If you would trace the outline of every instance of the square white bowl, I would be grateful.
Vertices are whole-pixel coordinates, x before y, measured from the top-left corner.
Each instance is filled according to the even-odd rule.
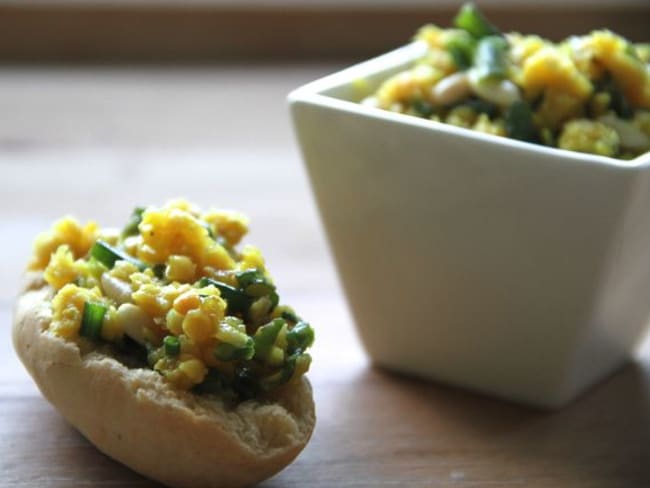
[[[295,130],[333,253],[362,342],[375,364],[537,406],[555,408],[566,403],[629,360],[646,331],[650,307],[650,152],[630,162],[566,151],[488,135],[411,116],[376,109],[357,103],[388,76],[405,68],[424,53],[425,45],[414,43],[294,90],[289,97]]]

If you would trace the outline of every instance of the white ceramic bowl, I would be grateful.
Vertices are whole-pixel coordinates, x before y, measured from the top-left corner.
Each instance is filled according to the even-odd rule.
[[[642,338],[650,312],[650,152],[630,162],[559,150],[483,134],[415,117],[375,109],[356,103],[389,75],[402,69],[424,53],[424,45],[415,43],[297,89],[289,97],[295,129],[342,281],[362,340],[374,364],[543,407],[559,407],[626,362]]]

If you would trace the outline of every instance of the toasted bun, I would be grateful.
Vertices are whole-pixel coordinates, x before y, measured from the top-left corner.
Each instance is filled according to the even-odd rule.
[[[14,347],[43,394],[68,421],[102,452],[142,474],[172,487],[237,487],[251,485],[271,476],[289,464],[305,446],[311,435],[315,421],[314,405],[310,386],[306,378],[285,388],[274,402],[247,401],[228,409],[220,399],[203,397],[174,389],[155,371],[144,369],[130,369],[112,357],[93,351],[84,354],[76,343],[55,336],[46,331],[51,320],[49,301],[54,293],[37,273],[27,277],[25,289],[17,304],[13,330]]]

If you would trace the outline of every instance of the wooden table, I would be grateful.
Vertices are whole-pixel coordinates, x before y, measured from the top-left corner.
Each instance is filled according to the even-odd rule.
[[[0,255],[0,322],[5,340],[0,342],[0,487],[156,486],[101,454],[68,425],[41,396],[12,352],[9,335],[13,300],[33,236],[61,214],[72,212],[82,219],[93,217],[106,225],[119,225],[137,203],[161,202],[173,196],[184,195],[200,204],[239,208],[254,219],[249,241],[261,246],[285,300],[316,325],[318,335],[311,376],[317,402],[318,424],[311,443],[290,467],[261,486],[267,487],[604,487],[641,488],[650,486],[650,340],[642,346],[636,361],[558,413],[546,413],[373,369],[368,363],[353,328],[290,131],[283,97],[291,88],[336,68],[332,65],[317,66],[186,68],[182,70],[107,68],[84,69],[0,68],[0,227],[3,243]]]

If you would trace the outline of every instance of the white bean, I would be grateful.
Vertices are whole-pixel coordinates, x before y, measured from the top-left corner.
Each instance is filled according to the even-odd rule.
[[[132,290],[130,284],[124,281],[112,276],[106,272],[101,275],[101,282],[104,293],[118,304],[126,303],[131,301],[131,294]]]
[[[152,323],[152,318],[148,315],[138,306],[130,303],[126,303],[119,306],[116,316],[116,320],[121,326],[125,334],[135,341],[143,345],[145,344],[144,335],[145,337],[145,328]]]
[[[636,126],[625,120],[620,119],[611,113],[598,118],[598,121],[613,129],[618,133],[621,147],[632,150],[642,150],[650,147],[650,138]]]
[[[511,80],[480,80],[475,76],[469,76],[471,89],[478,97],[501,107],[507,107],[517,101],[521,100],[521,95],[517,86]]]
[[[470,95],[471,89],[469,79],[466,72],[457,72],[446,77],[441,80],[433,87],[432,96],[434,103],[441,105],[450,105]]]

